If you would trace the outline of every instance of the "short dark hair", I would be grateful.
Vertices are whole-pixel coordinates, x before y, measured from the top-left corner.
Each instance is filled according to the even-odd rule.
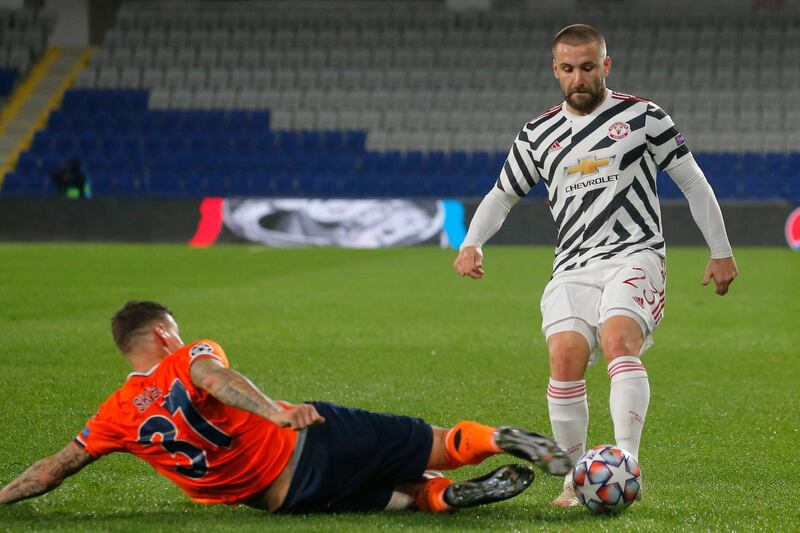
[[[598,43],[604,57],[606,54],[606,44],[605,39],[601,32],[592,26],[584,24],[573,24],[562,29],[554,38],[552,44],[553,52],[559,43],[563,43],[574,46],[590,43]]]
[[[162,320],[168,316],[173,316],[173,313],[166,307],[158,303],[151,301],[144,301],[130,300],[120,309],[116,312],[111,321],[111,326],[113,338],[116,345],[120,352],[124,354],[130,350],[132,337],[142,327],[156,320]]]

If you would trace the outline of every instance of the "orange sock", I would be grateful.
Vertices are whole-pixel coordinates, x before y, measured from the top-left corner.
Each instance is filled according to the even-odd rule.
[[[453,510],[444,500],[444,494],[446,490],[454,481],[446,478],[439,477],[428,480],[423,486],[417,498],[416,505],[417,509],[421,511],[436,513],[445,512]]]
[[[461,466],[477,464],[489,457],[501,452],[494,439],[494,435],[496,428],[484,425],[471,421],[461,421],[448,431],[445,440],[447,454],[453,468],[457,468]]]

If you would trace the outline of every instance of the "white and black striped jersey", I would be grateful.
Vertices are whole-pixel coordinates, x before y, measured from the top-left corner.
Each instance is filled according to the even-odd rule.
[[[665,171],[686,160],[691,153],[670,117],[655,102],[608,90],[604,102],[590,114],[581,116],[569,112],[563,102],[525,125],[516,138],[496,184],[503,192],[523,197],[540,180],[547,188],[550,209],[558,230],[553,274],[581,267],[590,262],[650,249],[663,256],[665,250],[656,185],[656,166]]]

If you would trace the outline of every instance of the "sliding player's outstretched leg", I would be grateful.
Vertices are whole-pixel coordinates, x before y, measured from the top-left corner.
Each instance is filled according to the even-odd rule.
[[[540,434],[509,426],[492,427],[469,421],[462,421],[450,429],[434,428],[434,444],[428,468],[441,469],[450,469],[477,464],[491,456],[502,453],[508,453],[528,461],[541,468],[547,473],[555,475],[564,475],[571,469],[571,463],[566,453],[550,438]]]
[[[463,421],[448,429],[432,426],[433,441],[423,480],[395,488],[393,499],[388,508],[393,510],[414,507],[422,511],[442,512],[502,501],[514,497],[526,489],[534,481],[534,472],[529,466],[514,464],[503,466],[481,477],[459,482],[443,477],[433,470],[447,470],[480,463],[487,458],[502,453],[508,453],[527,460],[551,474],[563,475],[571,468],[568,456],[553,440],[540,434],[509,426],[492,427],[469,421]]]
[[[512,464],[502,466],[490,473],[475,479],[457,482],[443,477],[438,477],[426,481],[419,492],[416,501],[416,508],[423,511],[436,512],[443,512],[493,503],[509,499],[516,496],[525,490],[533,482],[534,472],[529,466]]]
[[[495,435],[495,441],[501,450],[514,456],[528,460],[546,472],[553,475],[566,475],[571,469],[571,463],[566,453],[556,443],[553,439],[540,434],[509,426],[502,426],[497,428]]]
[[[490,473],[475,479],[453,483],[446,489],[444,499],[452,506],[458,508],[464,508],[491,503],[508,499],[517,495],[526,489],[534,481],[534,471],[528,466],[516,464],[502,466]]]

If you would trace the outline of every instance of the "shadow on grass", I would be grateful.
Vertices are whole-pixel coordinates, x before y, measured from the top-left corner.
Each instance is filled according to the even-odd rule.
[[[119,510],[89,511],[43,510],[26,504],[0,510],[0,529],[21,530],[55,530],[59,529],[113,531],[139,529],[150,526],[160,530],[167,528],[204,531],[229,530],[246,531],[267,528],[290,528],[295,531],[336,531],[393,528],[428,530],[453,530],[476,531],[507,529],[523,530],[554,527],[569,530],[589,525],[599,527],[598,518],[606,527],[616,522],[616,517],[603,517],[593,516],[581,509],[565,511],[546,509],[531,509],[527,506],[493,506],[470,509],[456,513],[440,515],[413,512],[306,514],[291,515],[266,513],[244,507],[228,508],[222,506],[200,507],[189,504],[159,509],[154,508],[137,510],[128,508]]]

